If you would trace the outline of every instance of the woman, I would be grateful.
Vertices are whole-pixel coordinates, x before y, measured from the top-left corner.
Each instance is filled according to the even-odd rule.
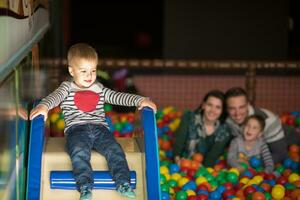
[[[209,167],[213,166],[218,158],[224,151],[230,142],[232,136],[229,129],[227,125],[223,123],[225,117],[224,114],[224,95],[221,91],[217,90],[212,90],[206,94],[204,98],[200,107],[193,112],[189,111],[185,112],[181,120],[180,126],[175,132],[175,141],[173,147],[174,158],[176,163],[180,163],[181,157],[186,157],[190,158],[196,152],[200,153],[204,156],[203,165]]]

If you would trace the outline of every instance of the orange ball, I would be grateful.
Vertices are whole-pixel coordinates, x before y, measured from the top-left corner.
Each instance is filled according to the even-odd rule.
[[[299,153],[299,146],[295,144],[291,144],[289,147],[289,152],[294,152]]]
[[[198,170],[198,169],[200,165],[200,163],[194,160],[192,160],[191,163],[190,168],[193,169]]]
[[[188,168],[189,169],[191,165],[191,160],[186,159],[182,159],[180,163],[181,168]]]
[[[256,191],[258,192],[254,192],[252,196],[252,199],[255,200],[265,200],[265,196],[262,192]]]
[[[266,183],[262,183],[260,186],[261,188],[268,192],[271,190],[271,186],[270,185]]]
[[[297,199],[300,195],[300,189],[296,189],[292,191],[291,196],[292,199]]]
[[[203,155],[200,153],[194,153],[194,155],[192,157],[193,160],[198,162],[201,163],[202,163],[203,159]]]

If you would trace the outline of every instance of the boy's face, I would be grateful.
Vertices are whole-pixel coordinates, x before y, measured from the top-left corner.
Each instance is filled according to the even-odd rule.
[[[76,63],[75,66],[69,66],[69,72],[70,74],[73,78],[76,85],[82,88],[87,88],[89,87],[95,82],[97,74],[97,63],[95,62],[90,61],[82,59],[74,63]]]
[[[244,128],[244,130],[243,134],[246,141],[253,141],[260,137],[262,134],[261,126],[259,122],[255,119],[251,118],[252,119],[249,119]]]
[[[236,124],[240,125],[244,123],[248,114],[248,104],[247,100],[245,96],[238,96],[234,97],[229,97],[231,98],[227,99],[226,105],[227,103],[227,111],[229,115],[229,116]]]

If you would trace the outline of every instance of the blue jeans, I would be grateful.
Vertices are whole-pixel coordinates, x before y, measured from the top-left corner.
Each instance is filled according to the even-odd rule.
[[[125,155],[120,145],[118,144],[113,135],[106,126],[95,124],[81,124],[79,125],[74,125],[67,130],[66,135],[66,149],[71,159],[73,169],[73,173],[75,178],[78,191],[83,186],[92,189],[94,181],[93,182],[92,168],[90,162],[91,154],[91,150],[94,149],[105,157],[107,161],[109,170],[115,182],[117,187],[121,184],[126,182],[130,183],[130,174],[128,166]]]

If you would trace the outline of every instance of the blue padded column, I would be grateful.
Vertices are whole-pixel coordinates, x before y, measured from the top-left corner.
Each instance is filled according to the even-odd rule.
[[[28,161],[27,182],[26,199],[29,200],[40,200],[41,170],[42,154],[43,150],[45,133],[44,121],[44,117],[41,115],[39,115],[32,120],[30,130],[29,148],[28,153]]]
[[[146,165],[146,176],[147,192],[147,196],[149,200],[161,200],[160,183],[159,160],[158,136],[157,134],[156,119],[153,110],[147,107],[142,109],[142,119],[144,134],[145,153]]]

